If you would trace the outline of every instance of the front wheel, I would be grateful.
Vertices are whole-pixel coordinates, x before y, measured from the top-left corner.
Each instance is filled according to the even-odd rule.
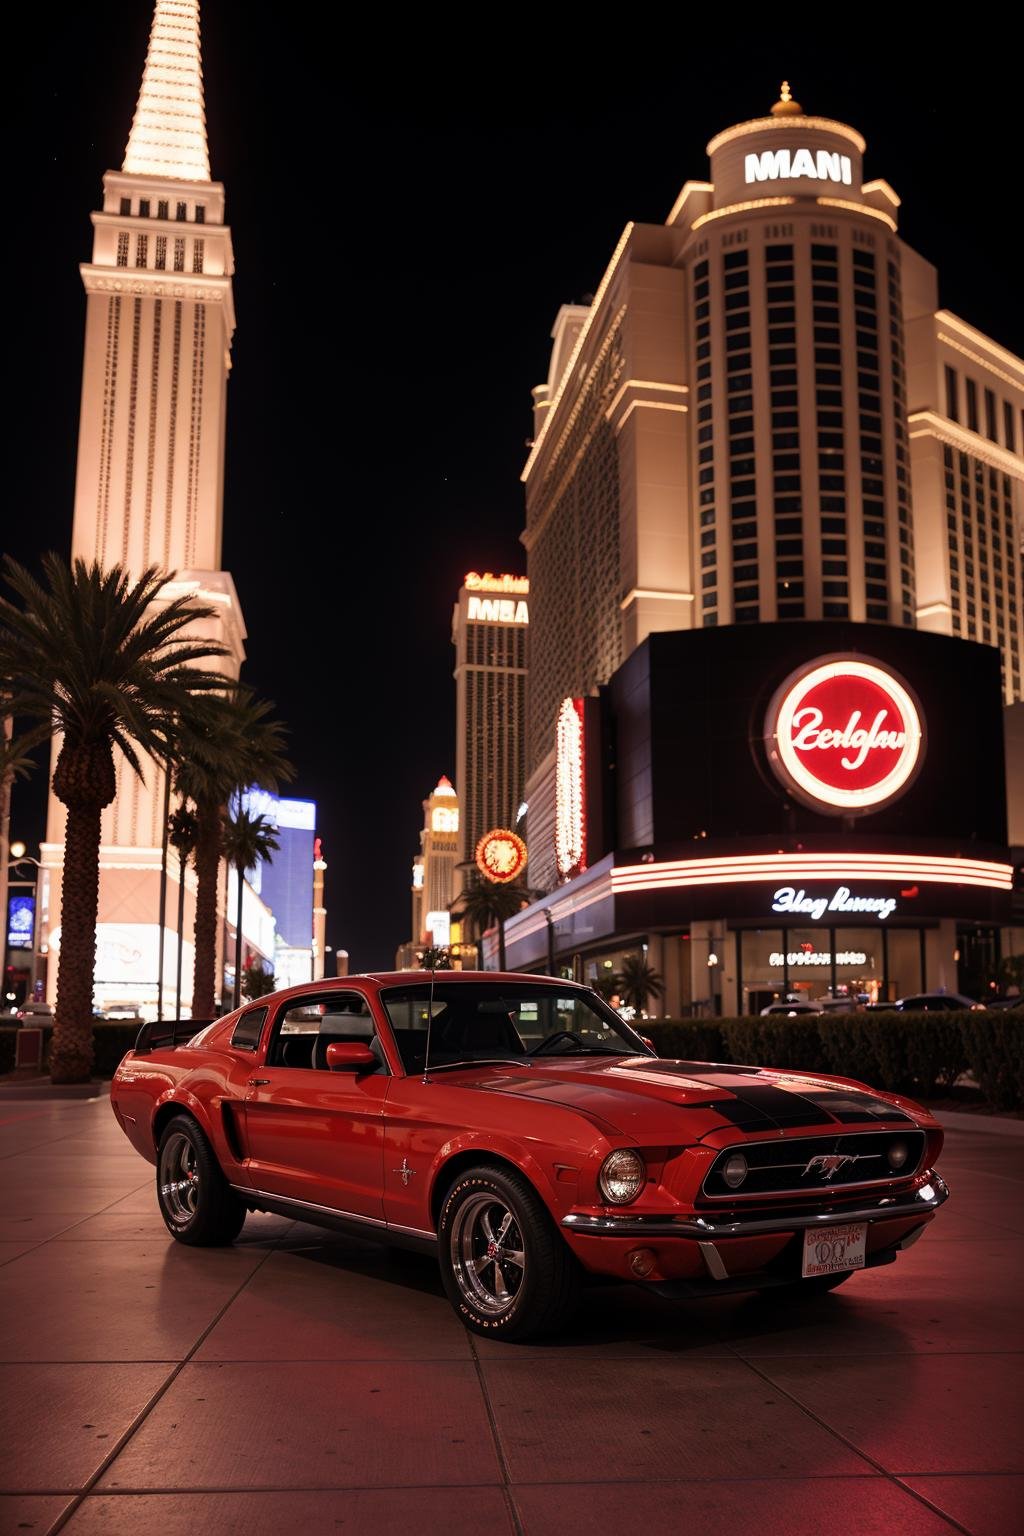
[[[510,1170],[481,1166],[462,1173],[446,1195],[438,1227],[440,1267],[446,1294],[467,1328],[480,1335],[520,1340],[557,1329],[573,1311],[578,1296],[579,1274],[576,1260],[552,1222],[541,1200],[526,1180]]]
[[[160,1211],[169,1232],[177,1241],[194,1246],[213,1246],[230,1244],[238,1236],[246,1216],[246,1208],[230,1188],[207,1140],[196,1121],[187,1115],[177,1115],[165,1127],[159,1142],[156,1185]]]

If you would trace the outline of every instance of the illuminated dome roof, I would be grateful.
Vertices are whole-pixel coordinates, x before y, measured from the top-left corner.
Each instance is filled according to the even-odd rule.
[[[771,108],[771,115],[777,117],[804,115],[801,105],[796,101],[792,97],[788,81],[783,81],[781,87],[780,98]]]
[[[456,797],[456,792],[449,779],[446,775],[442,775],[433,793],[435,795]]]

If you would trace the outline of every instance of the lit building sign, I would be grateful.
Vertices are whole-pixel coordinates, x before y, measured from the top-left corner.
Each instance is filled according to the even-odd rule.
[[[760,153],[750,153],[745,156],[745,182],[749,184],[776,180],[813,179],[848,185],[852,183],[851,157],[820,149],[813,151],[807,148],[782,148],[777,150],[766,150]]]
[[[611,872],[612,893],[760,882],[770,882],[778,894],[781,882],[826,882],[837,885],[853,878],[912,887],[917,883],[947,884],[1009,892],[1013,885],[1013,866],[1004,863],[939,855],[914,855],[848,852],[828,853],[790,853],[742,855],[645,863],[615,867]]]
[[[772,952],[769,956],[769,965],[774,968],[781,968],[785,965],[790,968],[807,967],[829,967],[834,960],[830,951],[819,951],[810,948],[786,953]],[[867,954],[859,951],[838,951],[835,955],[836,966],[865,966],[869,963]]]
[[[506,829],[495,829],[485,834],[478,842],[475,855],[476,865],[485,878],[496,883],[507,883],[516,879],[527,865],[527,848],[525,842],[513,831]]]
[[[872,895],[864,896],[855,896],[847,886],[839,886],[833,897],[808,896],[804,890],[790,885],[776,890],[772,903],[773,912],[809,917],[812,921],[820,921],[826,914],[838,912],[842,914],[870,914],[884,922],[897,908],[898,902],[894,897]]]
[[[569,697],[562,701],[557,718],[556,743],[555,833],[557,869],[562,878],[570,878],[586,868],[586,818],[585,789],[584,700]]]
[[[528,624],[528,604],[524,599],[502,598],[487,598],[471,594],[468,603],[468,621],[513,624]]]
[[[510,593],[527,593],[529,589],[529,579],[524,576],[517,576],[505,573],[498,575],[490,573],[469,572],[465,575],[464,585],[468,591],[490,591]]]
[[[444,833],[456,833],[459,828],[459,813],[458,808],[450,807],[435,807],[431,816],[431,827],[432,831]]]
[[[433,945],[438,946],[449,946],[451,926],[450,914],[447,910],[427,912],[425,920],[425,928]]]
[[[412,888],[415,890],[422,890],[424,883],[424,866],[422,860],[418,860],[414,862],[412,869]]]
[[[877,809],[905,791],[924,754],[921,715],[906,685],[888,668],[849,655],[820,659],[790,676],[775,694],[766,719],[765,736],[771,767],[785,787],[810,807],[834,814],[854,815]]]
[[[32,949],[35,917],[35,897],[31,895],[13,895],[8,898],[7,931],[6,944],[11,949]]]

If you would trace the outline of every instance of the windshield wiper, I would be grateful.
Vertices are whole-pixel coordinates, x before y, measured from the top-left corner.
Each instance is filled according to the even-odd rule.
[[[496,1058],[488,1057],[443,1063],[430,1062],[429,1073],[432,1077],[437,1072],[459,1068],[499,1065],[533,1065],[528,1056],[520,1056],[515,1058]],[[412,1070],[410,1074],[415,1076],[423,1070],[422,1065]]]

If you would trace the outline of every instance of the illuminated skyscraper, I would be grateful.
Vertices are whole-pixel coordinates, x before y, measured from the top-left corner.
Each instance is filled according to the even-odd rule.
[[[420,906],[422,931],[413,935],[414,944],[429,938],[433,943],[444,944],[448,942],[448,910],[456,892],[456,867],[459,855],[460,804],[455,790],[447,776],[443,775],[430,795],[423,803],[424,820],[420,837],[422,866],[422,894]]]
[[[529,582],[524,576],[468,573],[453,609],[452,639],[455,650],[456,710],[456,774],[461,810],[459,863],[471,865],[480,836],[495,827],[514,828],[525,789],[525,727]],[[460,889],[468,871],[461,869]]]
[[[85,342],[72,555],[107,567],[120,562],[136,576],[151,563],[177,573],[167,596],[192,593],[217,616],[196,630],[225,645],[224,672],[236,677],[244,655],[244,626],[232,579],[221,567],[222,511],[226,391],[234,326],[231,235],[224,221],[224,187],[210,179],[201,67],[198,0],[156,0],[142,83],[122,169],[104,174],[102,210],[93,215],[93,258],[80,268],[87,296]],[[151,1013],[157,993],[163,777],[149,762],[143,785],[121,759],[115,800],[102,815],[97,978],[97,1002],[132,1001]],[[58,924],[65,817],[62,805],[51,795],[43,860],[51,892],[51,927]],[[164,960],[165,997],[174,1008],[175,936],[170,918]],[[193,880],[186,876],[186,933],[192,933]],[[192,944],[185,944],[185,998],[191,994]],[[172,857],[168,913],[175,912],[178,872]]]
[[[999,647],[1006,702],[1022,699],[1022,615],[1020,522],[1024,509],[1024,363],[938,304],[936,271],[898,238],[899,197],[883,179],[863,180],[864,138],[849,125],[805,114],[786,87],[769,115],[725,129],[709,142],[710,180],[686,181],[664,225],[627,224],[591,306],[563,307],[555,321],[549,378],[534,390],[535,439],[525,470],[531,633],[527,767],[532,884],[553,886],[557,879],[553,837],[556,719],[564,698],[591,695],[652,632],[781,620],[834,619],[932,628]]]

